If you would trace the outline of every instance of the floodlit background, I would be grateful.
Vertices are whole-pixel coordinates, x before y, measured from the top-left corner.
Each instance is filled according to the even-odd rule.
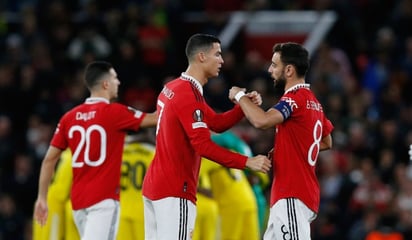
[[[321,154],[318,164],[318,174],[321,187],[321,200],[320,213],[312,225],[312,240],[338,239],[349,240],[365,239],[371,231],[401,233],[405,239],[412,239],[412,174],[408,152],[412,137],[412,0],[364,0],[360,1],[326,0],[168,0],[107,0],[103,1],[81,0],[0,0],[0,240],[31,239],[31,221],[34,201],[36,197],[39,168],[57,122],[64,112],[83,101],[89,95],[82,82],[83,67],[92,60],[101,59],[112,62],[122,83],[119,101],[145,111],[154,111],[157,96],[164,82],[176,77],[187,68],[184,47],[189,36],[196,32],[211,33],[221,38],[225,64],[218,78],[210,80],[205,87],[205,98],[218,112],[232,108],[232,103],[227,99],[229,87],[235,85],[258,91],[262,94],[265,109],[271,107],[282,93],[282,89],[275,88],[267,72],[273,44],[282,41],[294,41],[304,44],[311,53],[311,68],[306,79],[324,106],[324,110],[335,126],[333,134],[334,148]],[[266,154],[273,146],[273,130],[255,130],[244,120],[232,130],[250,145],[254,154]]]

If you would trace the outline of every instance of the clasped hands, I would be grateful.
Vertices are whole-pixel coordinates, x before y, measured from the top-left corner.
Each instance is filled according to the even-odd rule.
[[[233,86],[229,91],[229,98],[232,102],[237,103],[240,99],[240,98],[244,96],[249,98],[253,103],[259,106],[262,104],[262,98],[260,94],[256,91],[254,91],[246,93],[246,89],[235,86]],[[241,93],[243,92],[244,94]]]

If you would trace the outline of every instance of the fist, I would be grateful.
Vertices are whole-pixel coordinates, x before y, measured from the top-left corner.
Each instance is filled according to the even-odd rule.
[[[241,88],[236,86],[233,86],[229,91],[229,99],[234,102],[235,102],[235,98],[234,98],[237,93],[241,91],[245,92],[246,90],[245,88]]]
[[[262,104],[262,98],[260,94],[256,91],[251,91],[253,92],[247,93],[247,97],[255,104],[259,106]]]

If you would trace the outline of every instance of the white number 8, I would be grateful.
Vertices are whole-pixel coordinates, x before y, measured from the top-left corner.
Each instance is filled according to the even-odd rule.
[[[315,166],[318,156],[320,149],[320,144],[322,136],[322,125],[320,121],[318,120],[317,120],[313,129],[313,137],[314,141],[310,147],[308,153],[307,157],[308,162],[311,166]],[[319,133],[319,136],[317,136],[317,133]]]
[[[78,145],[73,154],[72,159],[72,168],[78,168],[83,167],[84,164],[94,167],[101,165],[105,161],[106,157],[107,143],[107,135],[103,127],[99,125],[92,125],[86,129],[79,125],[75,125],[70,128],[69,133],[69,138],[73,138],[74,132],[78,132],[80,135],[80,140]],[[92,132],[97,132],[100,136],[100,157],[96,160],[90,160],[90,137]],[[84,162],[77,161],[80,153],[85,146],[84,153]]]

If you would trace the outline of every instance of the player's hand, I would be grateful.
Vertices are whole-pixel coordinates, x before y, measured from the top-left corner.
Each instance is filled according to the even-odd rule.
[[[254,157],[249,157],[246,162],[246,166],[252,170],[257,171],[263,172],[264,173],[268,173],[271,168],[271,162],[267,157],[267,156],[262,155],[258,155]]]
[[[38,198],[36,201],[34,208],[34,219],[42,226],[44,226],[46,224],[48,216],[48,208],[47,203],[45,199]]]
[[[260,94],[256,91],[253,91],[246,94],[246,95],[252,102],[258,106],[260,106],[262,103],[262,98]]]
[[[235,97],[236,94],[241,91],[245,92],[246,90],[245,88],[241,88],[236,86],[233,86],[229,91],[229,98],[232,102],[236,102]]]

